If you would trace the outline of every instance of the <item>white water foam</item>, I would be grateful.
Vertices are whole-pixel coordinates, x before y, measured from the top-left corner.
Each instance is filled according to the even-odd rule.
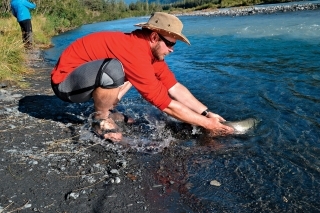
[[[102,145],[109,149],[121,150],[123,151],[134,150],[139,152],[155,154],[160,152],[165,148],[169,146],[172,141],[177,141],[178,139],[174,137],[177,132],[173,129],[168,127],[168,125],[180,125],[180,122],[168,116],[156,108],[140,98],[135,99],[128,99],[124,100],[116,107],[115,111],[118,111],[135,120],[135,122],[131,124],[127,124],[123,122],[116,122],[123,135],[123,139],[119,142],[111,142],[101,138],[93,132],[91,126],[92,116],[90,115],[86,124],[82,127],[80,135],[80,140],[87,141],[91,141]],[[187,134],[201,134],[201,131],[195,127],[191,130],[181,130],[187,132]]]

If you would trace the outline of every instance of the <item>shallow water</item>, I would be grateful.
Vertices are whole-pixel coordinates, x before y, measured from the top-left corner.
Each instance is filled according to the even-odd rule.
[[[165,59],[180,82],[187,86],[197,98],[226,119],[231,121],[254,118],[260,121],[256,128],[247,134],[214,139],[208,137],[198,129],[172,121],[146,103],[140,100],[136,91],[132,90],[117,109],[134,116],[139,122],[127,130],[128,143],[135,141],[134,146],[143,141],[174,142],[159,154],[163,159],[159,165],[153,165],[151,170],[158,175],[154,179],[174,191],[158,198],[163,202],[163,212],[185,211],[190,212],[317,212],[320,208],[319,200],[320,176],[320,68],[320,10],[294,12],[235,17],[182,16],[185,34],[191,42],[191,46],[179,42],[175,47],[175,52]],[[119,30],[128,32],[134,29],[133,25],[137,23],[147,21],[147,17],[140,17],[88,25],[53,38],[55,47],[45,52],[46,58],[53,63],[57,60],[60,53],[70,42],[83,35],[99,30]],[[166,201],[180,197],[183,202],[174,204]],[[222,184],[218,187],[210,185],[210,180],[217,180]],[[171,186],[162,181],[164,177],[176,183]],[[142,156],[151,160],[153,155]]]

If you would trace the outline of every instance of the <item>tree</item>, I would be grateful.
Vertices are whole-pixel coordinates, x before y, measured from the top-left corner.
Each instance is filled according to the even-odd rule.
[[[104,8],[106,3],[102,0],[83,0],[83,2],[82,2],[84,6],[90,10],[95,11],[103,11]]]

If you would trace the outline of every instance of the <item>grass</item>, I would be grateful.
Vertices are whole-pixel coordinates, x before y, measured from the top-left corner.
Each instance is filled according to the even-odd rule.
[[[4,82],[9,85],[15,85],[21,87],[26,87],[27,85],[23,80],[24,76],[33,72],[33,70],[26,65],[27,57],[27,50],[25,50],[22,40],[21,30],[18,23],[14,17],[8,18],[1,18],[0,33],[0,82]],[[51,38],[55,33],[53,25],[49,23],[45,17],[40,15],[37,15],[32,19],[33,31],[34,48],[46,48],[51,47]]]
[[[23,66],[25,59],[26,61],[26,56],[23,43],[22,42],[22,37],[20,28],[18,24],[14,18],[5,19],[1,20],[0,33],[0,82],[6,82],[9,84],[16,84],[20,82],[21,86],[25,86],[25,83],[22,83],[23,75],[30,72],[31,70],[25,66]]]
[[[52,46],[51,42],[51,38],[56,34],[53,23],[45,17],[42,15],[38,15],[32,18],[33,33],[34,32],[33,38],[35,43],[38,48],[48,48]]]

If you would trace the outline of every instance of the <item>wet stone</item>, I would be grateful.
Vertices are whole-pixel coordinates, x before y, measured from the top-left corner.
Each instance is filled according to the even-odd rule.
[[[220,182],[216,180],[212,180],[211,182],[210,180],[210,185],[219,187],[220,185],[221,187],[221,183]]]
[[[120,178],[118,177],[115,178],[115,183],[117,183],[117,184],[121,182]]]
[[[110,173],[115,175],[119,175],[119,171],[116,169],[112,169],[111,168]]]
[[[6,88],[8,85],[6,83],[2,82],[0,82],[0,88]],[[1,210],[1,209],[0,208],[0,210]]]
[[[74,199],[74,200],[78,198],[80,194],[79,193],[71,192],[71,193],[67,195],[67,199]]]

